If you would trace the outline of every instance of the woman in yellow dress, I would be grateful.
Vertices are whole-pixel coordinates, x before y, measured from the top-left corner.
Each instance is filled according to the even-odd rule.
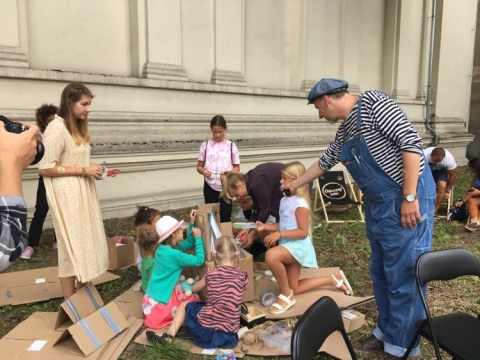
[[[67,299],[86,283],[103,274],[109,266],[108,251],[100,206],[95,185],[95,178],[99,179],[103,172],[103,167],[90,162],[90,136],[88,130],[88,116],[93,95],[89,89],[80,83],[71,83],[63,90],[58,115],[50,123],[44,134],[45,155],[39,165],[40,173],[44,178],[47,196],[58,244],[58,258],[59,276],[65,300]]]

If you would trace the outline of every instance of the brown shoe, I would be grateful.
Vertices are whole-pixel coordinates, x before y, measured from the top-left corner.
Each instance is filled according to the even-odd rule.
[[[361,353],[383,353],[384,347],[384,346],[383,342],[378,340],[374,335],[369,336],[369,337],[362,341],[357,341],[352,344],[352,345],[356,352]]]

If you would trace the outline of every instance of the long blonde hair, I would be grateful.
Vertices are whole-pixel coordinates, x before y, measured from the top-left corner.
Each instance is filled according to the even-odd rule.
[[[88,131],[88,121],[78,121],[73,114],[73,105],[81,99],[82,95],[90,96],[93,100],[94,94],[84,85],[80,83],[71,83],[66,86],[61,95],[61,100],[58,115],[64,119],[66,128],[77,145],[80,145],[81,143],[88,144],[90,143],[90,135]]]
[[[233,198],[233,191],[237,190],[237,182],[241,182],[245,183],[245,176],[243,173],[234,171],[224,171],[220,176],[221,181],[222,185],[222,190],[220,195],[226,203],[231,203]]]
[[[281,172],[282,176],[295,180],[301,176],[306,172],[305,166],[301,162],[297,161],[293,161],[282,166]],[[309,215],[309,234],[311,235],[312,231],[311,218],[311,197],[309,189],[309,185],[308,183],[296,189],[296,195],[302,198],[306,201],[308,205]]]
[[[231,264],[235,264],[238,268],[239,264],[239,251],[237,243],[232,237],[228,236],[221,236],[215,240],[215,260],[218,266],[220,266],[226,262],[230,262]]]

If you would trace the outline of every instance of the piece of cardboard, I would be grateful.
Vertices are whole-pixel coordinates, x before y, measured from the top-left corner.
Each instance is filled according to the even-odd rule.
[[[322,296],[330,296],[336,302],[340,309],[352,308],[373,300],[374,296],[361,297],[345,295],[343,291],[333,286],[324,286],[307,292],[303,294],[295,295],[296,305],[281,314],[274,315],[269,313],[268,307],[264,307],[259,300],[264,291],[268,290],[273,292],[276,297],[279,293],[279,288],[277,283],[270,280],[272,278],[265,275],[265,270],[266,266],[262,263],[255,263],[255,282],[254,303],[258,308],[266,313],[266,319],[282,319],[288,317],[294,317],[302,315],[308,308],[312,304]],[[339,271],[339,267],[331,268],[309,269],[302,269],[300,275],[300,279],[325,276],[330,276],[331,274]]]
[[[63,294],[59,280],[58,273],[58,267],[48,267],[46,268],[35,269],[15,272],[11,272],[0,274],[0,306],[11,305],[29,304],[63,297]],[[96,285],[115,280],[119,278],[117,275],[107,272],[92,281],[93,284]]]
[[[109,262],[110,260],[109,270],[119,269],[123,269],[136,264],[136,249],[135,242],[133,238],[128,236],[117,236],[113,237],[106,237],[108,247],[109,255]],[[116,240],[120,238],[123,243],[117,244]]]
[[[365,315],[353,309],[345,309],[341,311],[342,317],[346,331],[349,332],[359,329],[364,323],[365,321]]]
[[[84,286],[68,299],[62,303],[60,309],[55,326],[55,330],[60,330],[65,329],[60,337],[55,341],[54,346],[72,338],[80,351],[83,355],[87,356],[103,346],[110,340],[127,328],[129,324],[125,317],[113,301],[104,306],[103,301],[95,287],[89,283]]]
[[[129,326],[128,328],[99,349],[87,356],[80,354],[72,337],[53,347],[53,345],[63,333],[54,329],[58,314],[55,312],[36,312],[29,317],[12,330],[0,340],[0,353],[3,359],[20,360],[71,360],[75,359],[80,360],[114,360],[118,358],[143,324],[143,320],[132,317],[128,319]]]
[[[249,280],[249,283],[244,291],[241,301],[242,303],[254,301],[254,283],[253,260],[253,256],[243,249],[241,249],[239,259],[239,268],[247,272]],[[205,273],[208,268],[214,268],[215,266],[212,261],[206,261],[202,266],[198,267],[191,267],[192,276],[190,277],[194,278],[198,275],[201,280],[204,277]],[[205,302],[207,295],[207,289],[205,286],[198,294],[201,299]],[[224,224],[230,224],[229,222]],[[229,225],[224,225],[230,227]]]
[[[137,292],[139,281],[141,284],[141,280],[140,280],[123,293],[116,297],[114,300],[117,305],[122,312],[127,318],[131,316],[135,317],[139,319],[143,319],[144,315],[142,307],[142,301],[145,294],[142,290],[138,291]]]

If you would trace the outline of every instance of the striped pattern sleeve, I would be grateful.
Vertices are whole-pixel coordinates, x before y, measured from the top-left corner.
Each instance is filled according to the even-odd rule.
[[[231,333],[237,333],[240,325],[241,299],[244,291],[248,284],[249,280],[247,273],[240,269],[228,266],[221,266],[215,270],[208,272],[205,276],[205,280],[208,294],[206,304],[198,314],[199,323],[204,327]]]
[[[368,91],[363,94],[361,111],[362,119],[361,132],[374,159],[379,165],[394,181],[403,187],[403,180],[402,176],[403,164],[402,152],[410,152],[422,155],[423,143],[422,139],[398,104],[388,96],[378,91]],[[358,108],[358,102],[342,125],[341,124],[333,141],[319,160],[319,167],[327,171],[340,161],[341,149],[344,141],[356,135],[356,119]],[[425,166],[424,157],[421,155],[419,174],[423,172]],[[345,131],[345,140],[343,135]]]
[[[0,271],[5,270],[10,264],[12,262],[19,258],[25,246],[26,240],[26,217],[27,219],[26,205],[23,199],[17,196],[5,196],[0,198],[0,215],[1,219],[0,228]]]

